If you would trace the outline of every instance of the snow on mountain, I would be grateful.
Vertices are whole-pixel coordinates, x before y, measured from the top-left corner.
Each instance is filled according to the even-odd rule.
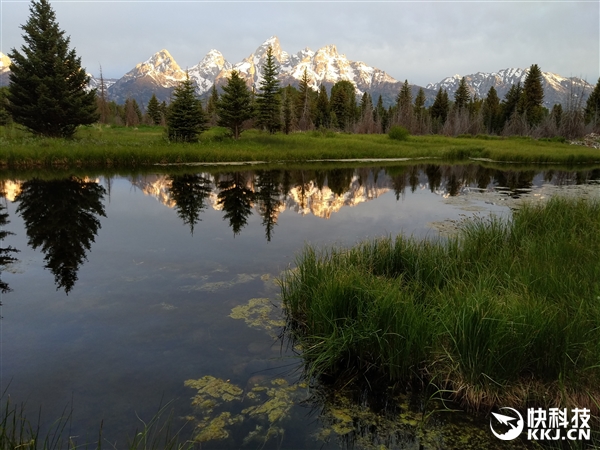
[[[198,64],[189,69],[188,73],[191,79],[195,82],[198,95],[204,94],[210,90],[219,74],[223,71],[231,70],[232,66],[223,56],[219,51],[212,49],[206,55]]]
[[[554,104],[559,103],[566,105],[572,94],[575,101],[579,100],[583,101],[593,91],[593,86],[582,79],[576,77],[566,78],[550,72],[542,72],[544,95],[544,105],[550,109]],[[509,68],[490,73],[478,72],[470,75],[466,75],[465,79],[472,94],[476,94],[480,98],[485,98],[493,85],[502,100],[512,85],[525,82],[529,69]],[[446,90],[452,99],[463,76],[455,75],[433,84],[429,84],[427,88],[436,91],[441,88]]]
[[[133,98],[143,105],[147,104],[152,95],[155,94],[159,101],[169,101],[172,90],[177,84],[185,79],[185,73],[167,50],[163,49],[144,62],[138,64],[130,71],[108,88],[108,98],[122,104],[129,97]]]
[[[289,84],[297,86],[305,71],[310,79],[310,86],[317,91],[322,83],[329,88],[338,81],[345,80],[350,81],[355,87],[357,96],[386,86],[399,89],[399,83],[385,72],[361,62],[350,61],[345,55],[339,54],[335,45],[329,45],[321,48],[315,52],[308,48],[301,50],[293,55],[282,50],[279,40],[276,36],[272,36],[259,46],[256,51],[240,62],[221,72],[216,79],[218,85],[223,85],[230,76],[232,70],[237,70],[250,86],[258,90],[262,79],[262,68],[266,61],[266,54],[269,46],[273,47],[273,53],[279,73],[279,78],[282,86]]]
[[[8,56],[0,52],[0,86],[5,86],[9,84],[9,77],[8,75],[10,71],[9,66],[10,68],[11,61]]]
[[[97,89],[99,93],[100,92],[101,86],[101,80],[88,73],[90,80],[88,84],[88,88],[91,90],[92,89]],[[118,79],[107,78],[103,78],[104,88],[106,90],[118,81]]]

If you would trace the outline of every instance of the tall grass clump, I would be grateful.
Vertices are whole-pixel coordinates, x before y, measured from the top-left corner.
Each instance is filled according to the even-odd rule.
[[[308,246],[298,258],[297,267],[282,278],[282,293],[292,338],[300,343],[308,374],[349,380],[358,377],[404,384],[417,382],[434,386],[473,410],[504,406],[524,407],[531,404],[549,406],[588,407],[597,415],[600,395],[600,220],[600,202],[582,199],[576,200],[556,197],[541,205],[524,205],[509,221],[494,217],[473,219],[463,226],[458,236],[444,240],[418,240],[403,237],[375,239],[348,249],[336,248],[318,251]]]
[[[407,140],[410,135],[410,133],[408,129],[402,126],[401,126],[395,125],[397,126],[392,126],[388,134],[389,138],[395,140],[403,141]]]

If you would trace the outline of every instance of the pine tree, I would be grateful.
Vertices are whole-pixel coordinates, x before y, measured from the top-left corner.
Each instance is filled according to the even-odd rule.
[[[102,124],[108,124],[109,112],[108,103],[106,93],[105,85],[103,77],[102,67],[100,65],[100,89],[98,93],[97,101],[98,105],[99,121]]]
[[[563,113],[563,109],[561,104],[555,104],[552,109],[551,114],[555,122],[556,128],[559,129],[560,127]]]
[[[289,85],[283,90],[283,130],[285,134],[288,134],[296,128],[296,117],[294,109],[294,105],[295,89]]]
[[[25,32],[23,36],[26,44],[21,47],[22,53],[13,48],[8,55],[12,62],[10,67],[9,110],[15,122],[24,126],[34,133],[50,137],[72,137],[79,125],[92,124],[98,120],[98,115],[95,89],[86,92],[89,77],[81,66],[81,58],[77,57],[74,49],[69,49],[70,40],[59,27],[55,14],[48,0],[33,0],[30,6],[30,16],[26,24],[21,27]]]
[[[483,120],[488,133],[498,133],[500,130],[501,122],[501,110],[500,101],[495,88],[492,85],[489,90],[486,98],[483,103]]]
[[[316,103],[316,115],[315,124],[317,128],[328,128],[330,125],[330,107],[329,100],[326,89],[323,85],[320,85],[319,91]]]
[[[230,129],[233,135],[234,139],[238,139],[243,130],[243,123],[254,116],[254,110],[252,104],[251,94],[243,79],[239,75],[238,71],[232,71],[231,75],[226,84],[223,88],[223,92],[217,104],[218,124]]]
[[[543,77],[540,69],[537,64],[533,64],[530,68],[524,83],[523,90],[523,102],[524,112],[530,125],[538,125],[542,120],[544,116],[543,97],[544,99],[543,84]]]
[[[447,119],[449,107],[449,101],[447,92],[445,89],[439,88],[438,92],[436,96],[433,104],[430,109],[431,118],[438,121],[440,125],[443,125]]]
[[[600,77],[594,89],[586,101],[586,105],[584,110],[585,118],[586,123],[600,123]]]
[[[308,76],[307,69],[305,68],[299,84],[299,89],[298,102],[296,114],[300,130],[305,131],[311,129],[313,125],[312,123],[311,110],[311,101],[314,94],[313,90],[310,87],[310,77]]]
[[[200,100],[196,98],[194,85],[186,71],[186,79],[179,83],[173,91],[173,100],[169,108],[167,119],[167,133],[169,141],[182,142],[198,142],[198,135],[206,129],[206,118]]]
[[[409,84],[406,79],[401,89],[398,94],[396,100],[396,104],[398,116],[398,123],[405,126],[410,127],[411,123],[412,115],[412,92]]]
[[[12,120],[12,118],[7,110],[8,106],[8,87],[4,86],[5,87],[0,87],[0,125],[4,126],[9,124]]]
[[[148,103],[147,109],[147,113],[153,125],[160,125],[162,120],[162,116],[159,103],[157,98],[154,92]]]
[[[423,88],[419,88],[419,90],[415,99],[414,106],[414,108],[415,116],[419,119],[423,116],[425,101],[426,100],[425,95]]]
[[[257,105],[257,118],[258,126],[266,129],[269,133],[273,134],[281,128],[281,99],[279,95],[279,81],[277,78],[278,73],[271,45],[267,51],[267,58],[262,68],[263,72],[263,78],[260,83],[260,91],[257,95],[256,101]]]
[[[470,95],[468,87],[466,83],[465,77],[462,78],[456,91],[454,97],[454,108],[458,111],[466,108],[470,100]]]
[[[501,128],[505,126],[506,124],[514,114],[519,112],[518,108],[522,95],[522,88],[519,81],[516,85],[512,85],[502,102],[502,111]]]
[[[219,100],[219,96],[215,85],[214,83],[211,89],[211,93],[207,103],[207,107],[206,110],[209,122],[209,124],[213,126],[217,124],[217,105]]]
[[[330,107],[336,118],[338,128],[348,131],[353,124],[356,116],[356,101],[354,85],[350,81],[342,80],[335,83],[331,91]]]

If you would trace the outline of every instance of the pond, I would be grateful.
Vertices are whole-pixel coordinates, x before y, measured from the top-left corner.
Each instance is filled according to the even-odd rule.
[[[446,448],[466,430],[478,437],[474,447],[496,445],[485,421],[462,414],[442,415],[421,428],[428,407],[423,400],[400,395],[394,403],[395,419],[364,407],[378,402],[310,389],[303,383],[300,353],[280,339],[283,323],[277,277],[294,267],[295,257],[305,244],[348,246],[368,238],[401,233],[427,239],[451,234],[461,221],[474,215],[507,214],[522,201],[536,201],[559,192],[580,196],[600,196],[600,168],[569,170],[499,168],[476,165],[414,165],[358,166],[313,164],[290,169],[267,167],[162,167],[153,172],[130,174],[0,174],[4,219],[0,229],[9,232],[0,245],[19,250],[8,254],[16,260],[2,266],[0,392],[14,404],[25,402],[27,414],[35,422],[41,407],[42,430],[48,429],[60,415],[70,415],[68,433],[79,443],[96,441],[101,424],[107,448],[124,448],[128,437],[154,417],[162,404],[176,428],[187,422],[182,435],[203,442],[202,448],[326,448],[355,447]]]

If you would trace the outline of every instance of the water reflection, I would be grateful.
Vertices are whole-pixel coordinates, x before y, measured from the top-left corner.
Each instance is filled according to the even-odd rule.
[[[222,179],[218,182],[218,187],[220,191],[218,195],[218,204],[225,213],[222,220],[229,220],[229,224],[233,231],[234,235],[239,234],[241,229],[247,224],[248,218],[252,213],[252,208],[255,195],[250,183],[250,174],[241,172],[232,172],[224,175]]]
[[[19,203],[17,210],[24,220],[29,244],[34,249],[40,247],[45,255],[46,268],[52,272],[58,289],[63,288],[68,295],[78,278],[77,274],[80,266],[86,259],[86,252],[89,251],[100,226],[99,216],[105,216],[105,211],[102,203],[106,190],[95,181],[87,181],[73,176],[63,180],[43,180],[34,178],[23,183],[15,201]]]
[[[7,209],[2,205],[0,205],[0,243],[3,243],[0,247],[0,293],[6,293],[11,291],[9,284],[2,280],[2,272],[8,264],[18,261],[15,257],[10,255],[20,251],[9,245],[4,247],[4,239],[10,235],[14,235],[14,233],[6,230],[3,228],[10,222],[8,219],[8,213],[4,212]]]
[[[212,182],[210,179],[198,174],[185,174],[183,175],[173,175],[169,177],[170,185],[168,189],[172,199],[175,203],[175,207],[178,216],[182,219],[183,223],[189,225],[191,234],[193,234],[195,225],[200,220],[200,213],[207,208],[206,201],[212,191]]]
[[[280,212],[280,207],[282,206],[280,181],[282,176],[281,171],[275,170],[258,171],[256,175],[256,198],[258,205],[259,213],[262,218],[262,224],[265,228],[265,235],[268,241],[271,241],[273,226],[276,225],[278,216]]]

